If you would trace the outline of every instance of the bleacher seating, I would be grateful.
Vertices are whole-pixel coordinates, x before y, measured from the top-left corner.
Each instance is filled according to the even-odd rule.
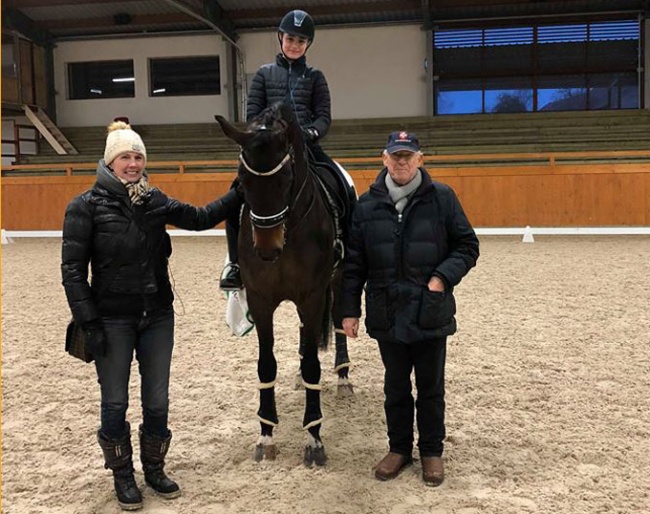
[[[650,150],[650,110],[622,110],[618,111],[587,111],[445,116],[433,117],[382,118],[347,120],[334,120],[330,131],[321,145],[333,158],[378,156],[389,132],[402,129],[414,132],[419,136],[424,151],[427,155],[546,152],[606,150]],[[133,125],[146,143],[149,161],[208,160],[236,159],[238,147],[225,137],[216,123],[203,124]],[[71,127],[61,129],[78,151],[78,155],[59,156],[43,141],[40,155],[24,159],[23,163],[94,162],[103,154],[106,127]]]

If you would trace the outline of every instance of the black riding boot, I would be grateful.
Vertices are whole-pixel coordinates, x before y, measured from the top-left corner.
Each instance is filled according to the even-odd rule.
[[[125,435],[116,439],[111,439],[98,430],[97,437],[98,441],[103,453],[105,462],[105,468],[113,471],[115,491],[117,495],[118,503],[123,510],[137,510],[142,508],[142,496],[135,481],[133,464],[132,459],[132,451],[130,431],[130,425],[126,423],[127,430]]]
[[[178,498],[181,494],[181,490],[177,483],[168,478],[164,471],[165,459],[172,436],[171,431],[168,431],[168,436],[163,438],[148,434],[144,432],[142,426],[140,426],[139,436],[140,434],[141,459],[145,476],[145,482],[159,495],[164,498],[169,499]]]
[[[226,219],[226,233],[229,257],[230,261],[229,268],[225,276],[220,279],[219,288],[225,291],[241,290],[243,286],[241,279],[238,263],[238,244],[239,222],[239,211],[236,215],[232,214]]]

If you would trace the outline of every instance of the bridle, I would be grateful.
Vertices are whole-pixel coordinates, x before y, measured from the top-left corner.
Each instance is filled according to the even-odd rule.
[[[286,207],[277,213],[269,216],[261,216],[254,213],[252,209],[249,209],[249,215],[252,225],[258,228],[267,229],[275,227],[284,223],[288,217],[289,211],[289,204]],[[286,164],[294,161],[289,150],[278,164],[268,171],[262,171],[256,170],[249,165],[245,159],[242,151],[239,156],[239,160],[245,169],[249,172],[257,176],[265,177],[272,176],[284,168]],[[295,205],[305,187],[307,180],[306,176],[297,194],[295,195],[293,203]],[[268,130],[263,124],[257,131]],[[286,124],[284,120],[278,120]]]
[[[270,176],[276,173],[281,170],[284,166],[291,158],[289,151],[282,160],[272,169],[268,171],[261,172],[254,169],[247,163],[244,157],[242,152],[239,156],[240,161],[246,170],[258,176]]]

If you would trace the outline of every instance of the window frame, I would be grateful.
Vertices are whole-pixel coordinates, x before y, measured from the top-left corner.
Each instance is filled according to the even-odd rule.
[[[75,61],[66,63],[66,67],[67,99],[71,101],[84,100],[119,99],[132,98],[136,98],[136,87],[135,66],[134,59],[107,59],[109,60],[86,61]],[[115,86],[116,93],[104,94],[104,89],[98,89],[101,87],[105,88],[105,80],[100,81],[98,84],[84,84],[88,89],[86,96],[76,96],[77,87],[74,82],[73,72],[75,67],[82,65],[96,65],[100,68],[110,68],[112,63],[119,63],[127,66],[130,62],[131,70],[126,77],[117,77],[113,76],[111,83],[120,83],[114,79],[131,79],[133,80],[123,81],[124,84],[131,84],[131,86]],[[95,90],[99,90],[96,97],[90,94]],[[127,94],[119,94],[120,88]],[[106,79],[110,75],[109,70],[107,70]],[[117,65],[114,71],[117,71]]]
[[[147,58],[148,70],[148,98],[154,98],[184,97],[189,96],[220,96],[222,93],[222,80],[221,57],[218,53],[208,55],[178,56],[162,57],[161,56]],[[186,64],[192,60],[198,62],[214,61],[216,64],[216,75],[214,83],[209,83],[210,75],[206,73],[206,83],[213,87],[202,90],[192,91],[187,90],[168,92],[159,90],[167,87],[167,85],[158,83],[154,74],[155,72],[154,67],[157,62],[167,61],[172,63],[182,61]],[[195,66],[200,70],[205,70],[207,67],[199,65]],[[213,86],[216,82],[216,88]]]

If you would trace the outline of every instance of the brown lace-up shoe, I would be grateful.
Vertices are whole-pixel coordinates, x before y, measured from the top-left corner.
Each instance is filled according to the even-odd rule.
[[[444,477],[444,465],[441,457],[421,457],[422,465],[422,476],[424,481],[427,486],[436,487],[443,483]]]
[[[389,452],[378,464],[375,470],[375,477],[379,480],[384,481],[392,479],[398,476],[401,470],[411,464],[412,464],[412,457],[408,455],[404,455],[392,452]]]

